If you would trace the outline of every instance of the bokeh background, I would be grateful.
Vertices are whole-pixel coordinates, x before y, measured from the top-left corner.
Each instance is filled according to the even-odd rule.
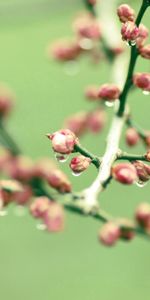
[[[57,300],[61,299],[68,300],[96,300],[101,299],[108,300],[119,299],[146,300],[150,299],[150,243],[138,236],[131,244],[120,242],[115,248],[108,249],[99,244],[97,240],[97,233],[101,224],[96,220],[66,212],[66,231],[55,235],[41,232],[36,229],[36,222],[27,214],[23,217],[15,216],[13,206],[9,211],[8,215],[0,219],[0,298],[4,300],[47,300],[52,299]],[[42,156],[54,156],[45,137],[45,133],[59,129],[65,117],[80,110],[92,108],[92,104],[84,102],[83,91],[84,87],[91,83],[100,84],[108,80],[110,66],[105,64],[93,65],[88,58],[80,60],[75,67],[78,71],[72,76],[68,75],[67,67],[47,59],[45,52],[47,44],[61,37],[72,35],[71,22],[79,10],[84,8],[81,0],[0,0],[0,81],[7,83],[16,92],[16,108],[8,124],[9,130],[16,139],[25,153],[35,159]],[[127,216],[132,217],[136,205],[143,201],[150,201],[150,188],[148,184],[145,188],[131,187],[126,187],[113,183],[100,200],[103,207],[116,216]],[[139,90],[131,94],[130,101],[135,119],[140,122],[143,127],[150,128],[149,108],[150,98],[143,95]],[[109,127],[106,128],[101,136],[85,136],[82,140],[83,144],[97,154],[103,154],[105,135]],[[94,166],[80,177],[74,178],[70,173],[67,165],[62,168],[70,175],[75,190],[79,190],[89,184],[96,177]],[[139,59],[136,69],[150,71],[149,62]],[[139,1],[126,1],[133,4],[134,8],[138,10]],[[149,24],[149,13],[145,17],[145,24]],[[136,152],[144,151],[142,147],[136,147]],[[126,148],[123,140],[122,147]]]

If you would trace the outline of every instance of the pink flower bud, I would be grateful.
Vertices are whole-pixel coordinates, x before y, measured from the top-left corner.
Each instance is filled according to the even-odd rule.
[[[11,160],[12,156],[10,152],[4,148],[2,147],[0,147],[0,171],[5,171],[5,168],[7,168],[7,166]]]
[[[23,190],[19,192],[16,192],[14,195],[14,200],[17,204],[22,205],[26,205],[30,200],[33,195],[33,194],[32,190],[30,186],[23,186]]]
[[[30,206],[30,213],[31,213],[33,217],[38,218],[43,218],[45,213],[48,209],[50,204],[50,200],[46,197],[43,196],[39,197],[35,198],[35,199]]]
[[[98,99],[98,88],[95,86],[90,86],[86,88],[85,93],[86,98],[91,101],[94,101]]]
[[[56,165],[53,160],[52,160],[48,158],[42,158],[36,162],[33,169],[33,177],[39,178],[46,179],[50,171],[51,173],[52,171],[52,170],[56,169]]]
[[[126,4],[123,4],[119,6],[117,10],[117,13],[121,22],[124,23],[128,21],[129,21],[133,22],[135,18],[135,12],[130,6]]]
[[[138,223],[145,228],[149,228],[150,226],[150,204],[148,203],[142,203],[137,207],[136,211],[135,216]]]
[[[121,29],[122,39],[128,42],[129,41],[133,42],[136,41],[137,37],[138,39],[139,33],[139,29],[134,22],[127,22],[123,24]]]
[[[23,181],[30,181],[33,176],[33,166],[32,159],[31,161],[28,157],[22,156],[21,155],[11,160],[10,164],[8,166],[8,172],[11,177],[18,180]]]
[[[98,97],[104,100],[111,101],[113,101],[119,98],[120,92],[119,88],[116,85],[112,84],[106,84],[102,85],[99,89],[98,93]]]
[[[52,51],[50,46],[50,50],[48,48],[48,54],[49,56],[49,51],[51,54],[51,50],[54,58],[60,61],[64,61],[73,60],[77,58],[81,52],[81,48],[77,42],[60,41],[53,45],[52,49]]]
[[[150,162],[150,151],[149,149],[145,155],[146,160]]]
[[[0,85],[0,118],[3,117],[7,116],[12,109],[13,105],[14,96],[13,95],[9,89],[3,85]]]
[[[120,233],[121,231],[120,236],[121,238],[128,241],[133,239],[135,235],[134,229],[135,225],[133,222],[127,219],[119,219],[121,220],[117,220],[120,227]]]
[[[96,4],[97,0],[88,0],[89,4],[94,5]]]
[[[48,209],[45,213],[44,216],[43,221],[46,226],[47,230],[50,232],[58,232],[63,230],[64,228],[64,214],[63,209],[61,205],[55,202],[51,202]]]
[[[67,119],[66,120],[64,126],[64,127],[70,129],[75,135],[79,136],[85,132],[87,123],[87,119],[88,113],[83,111],[84,112],[80,112],[71,116]]]
[[[131,164],[133,164],[136,170],[138,178],[139,178],[139,181],[143,182],[147,182],[150,178],[150,166],[145,164],[141,161],[135,161]]]
[[[75,135],[72,131],[68,129],[64,129],[56,132],[52,134],[48,134],[47,136],[52,142],[52,146],[54,151],[63,154],[69,154],[74,150],[74,146],[78,141],[77,137]]]
[[[87,38],[90,39],[99,39],[101,35],[100,27],[98,22],[93,18],[89,15],[84,16],[83,18],[83,16],[79,18],[75,21],[74,26],[75,32],[81,37]]]
[[[74,173],[80,173],[86,170],[89,166],[91,162],[91,159],[82,155],[79,155],[79,156],[72,158],[72,159],[70,163],[70,167]]]
[[[103,128],[106,122],[106,116],[105,111],[101,110],[96,110],[90,113],[89,114],[88,118],[87,119],[87,126],[93,133],[97,133],[101,131]]]
[[[132,164],[128,163],[121,163],[114,165],[112,168],[112,175],[115,180],[123,184],[129,184],[129,185],[134,183],[137,179],[137,175],[135,167]]]
[[[99,239],[103,244],[107,246],[111,246],[115,244],[119,238],[120,236],[120,227],[116,224],[112,222],[109,222],[104,225],[103,226],[100,231],[99,234]]]
[[[142,47],[139,49],[139,51],[141,56],[146,59],[150,59],[150,44],[147,45]]]
[[[150,91],[150,73],[136,73],[133,77],[133,81],[134,85],[135,85],[140,88],[144,91]]]
[[[149,31],[147,27],[145,25],[141,24],[139,26],[139,35],[136,41],[136,43],[139,48],[142,47],[148,37],[149,33]]]
[[[133,146],[137,145],[138,141],[139,143],[140,138],[138,133],[135,129],[130,127],[130,128],[127,129],[126,134],[126,142],[128,145],[129,146]]]
[[[60,192],[63,193],[67,193],[71,192],[71,184],[67,177],[61,170],[57,169],[55,170],[54,170],[47,175],[47,180],[50,186],[54,188]]]
[[[2,199],[3,203],[3,205],[7,205],[14,200],[14,197],[17,192],[21,192],[22,190],[22,186],[18,181],[14,180],[1,180],[0,183],[0,198]]]

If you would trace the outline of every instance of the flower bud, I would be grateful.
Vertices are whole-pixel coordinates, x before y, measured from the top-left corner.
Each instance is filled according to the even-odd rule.
[[[138,141],[139,143],[140,138],[138,132],[133,128],[131,127],[127,129],[126,134],[126,142],[128,146],[133,146],[137,145]]]
[[[149,149],[145,155],[146,160],[150,162],[150,151]]]
[[[135,12],[130,6],[126,4],[123,4],[119,6],[117,10],[117,13],[119,18],[122,23],[124,23],[128,21],[129,21],[133,22],[135,18]]]
[[[135,85],[144,91],[150,91],[150,73],[136,73],[133,77],[133,81],[134,85]]]
[[[14,200],[14,197],[15,193],[23,191],[22,190],[22,186],[18,181],[14,180],[1,180],[0,183],[0,198],[2,199],[3,203],[3,205],[7,205]]]
[[[13,158],[8,166],[8,172],[10,176],[11,177],[18,180],[23,181],[30,181],[33,176],[33,164],[32,159],[31,161],[28,157],[22,156],[21,155],[14,158]]]
[[[13,104],[13,99],[14,97],[10,90],[6,87],[2,85],[0,85],[0,118],[2,118],[8,115],[11,110],[12,110]]]
[[[67,193],[71,192],[71,184],[67,177],[61,170],[57,169],[55,170],[54,170],[47,175],[47,180],[49,185],[57,190],[62,193]]]
[[[102,85],[99,89],[98,93],[98,97],[104,100],[111,101],[113,101],[119,98],[120,92],[119,88],[116,85],[112,84],[106,84]]]
[[[143,227],[145,228],[149,228],[150,224],[150,204],[148,203],[141,203],[137,208],[135,214],[136,219],[139,224]]]
[[[88,113],[83,111],[73,115],[66,119],[64,126],[66,128],[72,131],[75,135],[79,136],[85,132],[87,123],[87,119]]]
[[[74,24],[74,29],[77,34],[81,37],[87,38],[90,39],[99,39],[101,35],[100,27],[98,22],[93,18],[89,15],[85,15],[87,16],[83,16],[77,19]]]
[[[52,51],[50,46],[50,51],[48,48],[48,57],[49,55],[49,51],[51,54],[51,50],[54,58],[60,61],[66,61],[73,60],[77,58],[81,52],[81,49],[78,43],[76,42],[60,41],[53,45],[52,49]]]
[[[30,213],[31,213],[33,217],[38,218],[43,218],[45,213],[48,209],[50,204],[50,200],[46,197],[43,196],[39,197],[35,198],[35,199],[30,206]]]
[[[79,156],[72,158],[72,159],[70,163],[70,167],[74,173],[80,173],[86,170],[89,166],[91,162],[91,159],[82,155],[79,155]]]
[[[133,222],[127,219],[121,219],[117,220],[120,227],[120,237],[125,240],[128,241],[133,239],[135,235],[134,228],[135,227]]]
[[[26,205],[30,200],[33,195],[33,192],[30,186],[23,186],[23,190],[19,192],[16,192],[14,195],[14,200],[17,204],[22,205]]]
[[[74,150],[74,146],[77,142],[78,140],[74,133],[70,130],[69,129],[65,129],[56,132],[52,134],[48,134],[47,136],[52,142],[52,147],[54,151],[63,154],[69,154]]]
[[[123,24],[121,29],[122,39],[128,42],[130,41],[131,42],[135,42],[139,35],[139,29],[134,22],[127,22]]]
[[[139,35],[136,41],[136,43],[139,48],[142,47],[148,37],[149,33],[149,31],[147,27],[145,25],[141,24],[139,26]]]
[[[134,183],[137,179],[137,175],[135,167],[132,164],[128,163],[121,163],[114,165],[112,168],[112,175],[115,180],[123,184],[129,184],[129,185]]]
[[[142,47],[139,49],[139,51],[141,56],[146,59],[150,59],[150,44],[147,45]]]
[[[96,110],[90,113],[89,114],[88,118],[87,119],[87,126],[93,133],[97,133],[101,131],[103,128],[106,122],[106,116],[105,111],[101,110]]]
[[[115,244],[119,238],[120,236],[120,229],[119,225],[112,222],[109,222],[104,225],[103,226],[100,231],[99,234],[99,239],[103,244],[107,246],[111,246]]]
[[[64,213],[63,209],[61,205],[55,202],[51,202],[49,206],[48,211],[47,209],[44,215],[43,221],[46,226],[47,230],[50,232],[58,232],[63,230],[64,228]]]
[[[85,93],[86,98],[91,101],[94,101],[98,99],[98,88],[95,86],[90,86],[86,88]]]
[[[147,182],[150,178],[150,166],[145,164],[141,161],[135,161],[131,163],[134,165],[134,166],[136,170],[138,178],[139,178],[139,181],[143,182]]]

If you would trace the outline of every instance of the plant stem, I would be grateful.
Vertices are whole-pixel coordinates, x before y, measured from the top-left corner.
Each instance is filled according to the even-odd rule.
[[[99,168],[100,164],[100,161],[98,157],[97,157],[87,150],[80,145],[78,144],[76,144],[74,148],[75,152],[78,152],[86,157],[89,157],[91,160],[92,164],[93,164],[97,167],[95,168]]]
[[[5,146],[9,149],[14,156],[19,155],[21,152],[20,148],[18,146],[14,141],[12,138],[6,130],[1,121],[0,123],[0,134],[2,138],[4,141]]]
[[[144,155],[132,154],[124,152],[122,152],[122,153],[118,155],[117,160],[126,160],[131,161],[138,160],[142,161],[149,162],[146,158],[144,153]]]

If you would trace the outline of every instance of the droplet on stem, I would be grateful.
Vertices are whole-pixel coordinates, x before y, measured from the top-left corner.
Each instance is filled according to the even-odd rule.
[[[147,182],[144,182],[139,180],[139,182],[138,180],[135,184],[139,187],[141,188],[147,185]]]
[[[63,154],[55,153],[55,157],[58,162],[64,163],[68,160],[69,156],[68,154]]]
[[[36,225],[36,228],[41,231],[44,231],[46,229],[46,225],[40,222],[39,224],[39,221]]]

